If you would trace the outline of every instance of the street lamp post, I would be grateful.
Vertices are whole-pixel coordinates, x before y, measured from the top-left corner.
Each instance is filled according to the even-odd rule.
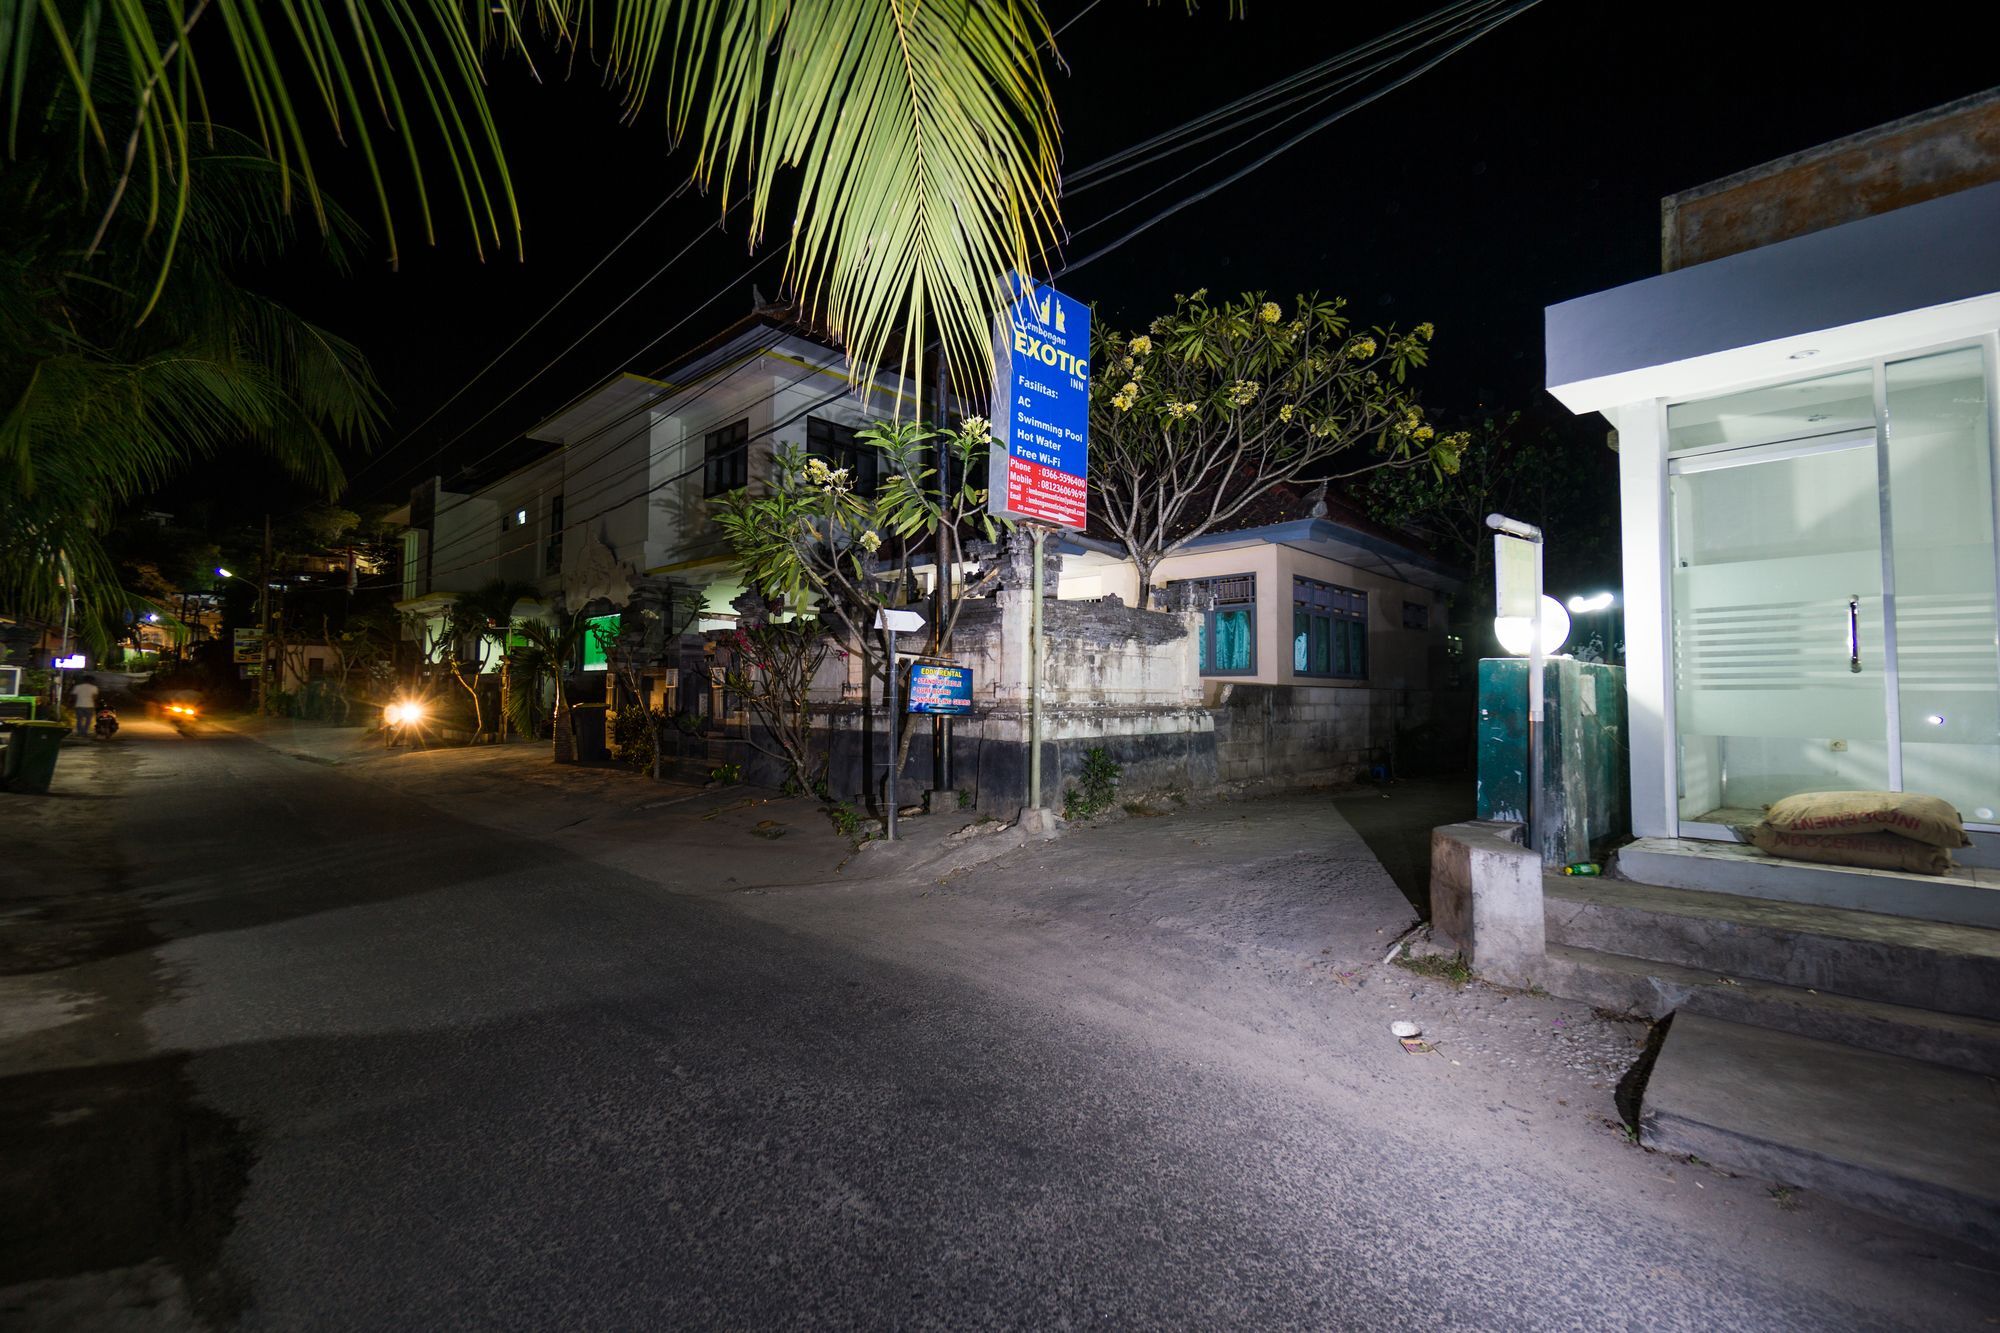
[[[258,712],[262,713],[265,707],[269,662],[265,647],[268,639],[269,615],[268,543],[269,539],[267,519],[265,576],[253,585],[250,580],[237,575],[225,567],[217,566],[214,572],[223,579],[238,581],[257,588],[259,612],[259,650],[260,658],[257,695]]]

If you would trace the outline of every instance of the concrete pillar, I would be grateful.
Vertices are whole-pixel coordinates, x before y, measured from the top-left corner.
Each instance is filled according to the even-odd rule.
[[[1513,840],[1519,825],[1473,821],[1434,828],[1432,836],[1431,904],[1433,933],[1445,937],[1460,950],[1475,973],[1486,979],[1508,985],[1528,987],[1545,966],[1546,950],[1542,865],[1539,854]]]

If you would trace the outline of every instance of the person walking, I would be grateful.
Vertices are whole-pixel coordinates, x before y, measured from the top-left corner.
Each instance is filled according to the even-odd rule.
[[[80,738],[89,739],[92,733],[100,690],[93,677],[84,676],[72,690],[76,735]]]

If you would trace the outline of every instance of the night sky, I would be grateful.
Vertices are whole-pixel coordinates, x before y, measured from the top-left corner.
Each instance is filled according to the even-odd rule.
[[[1362,323],[1434,321],[1439,332],[1423,395],[1441,413],[1553,406],[1541,392],[1541,311],[1548,303],[1657,273],[1659,198],[1768,159],[1978,91],[1994,82],[1991,52],[1936,25],[1887,22],[1879,7],[1694,3],[1652,8],[1590,0],[1546,0],[1420,79],[1328,128],[1265,168],[1062,281],[1118,323],[1143,324],[1184,290],[1341,293]],[[628,125],[590,72],[537,87],[516,61],[498,73],[494,89],[526,220],[526,258],[474,259],[462,222],[445,211],[434,250],[408,239],[402,271],[390,273],[378,250],[339,280],[302,258],[270,278],[288,300],[367,350],[394,402],[382,458],[358,472],[356,497],[400,500],[414,479],[485,455],[605,376],[624,368],[651,370],[750,308],[749,282],[732,282],[751,262],[740,225],[711,235],[572,353],[557,355],[716,217],[717,200],[691,194],[669,206],[529,340],[427,427],[408,434],[687,176],[688,156],[671,152],[656,109]],[[1240,19],[1218,0],[1189,15],[1177,0],[1048,0],[1052,26],[1083,14],[1059,39],[1069,70],[1054,75],[1068,167],[1076,168],[1435,8],[1435,4],[1370,6],[1250,0]],[[1070,201],[1066,220],[1076,229],[1220,148],[1231,155],[1180,187],[1071,243],[1073,259],[1284,136],[1252,146],[1228,138]],[[326,175],[357,216],[372,218],[370,198],[333,154]],[[662,332],[725,285],[731,292],[668,338]],[[476,427],[476,419],[539,371],[545,372]],[[776,260],[758,274],[767,296],[778,291]],[[464,430],[435,465],[426,456]]]

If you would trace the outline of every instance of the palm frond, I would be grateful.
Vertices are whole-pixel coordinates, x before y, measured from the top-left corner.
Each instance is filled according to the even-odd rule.
[[[673,129],[697,144],[699,177],[728,195],[741,171],[753,204],[749,243],[757,245],[770,225],[777,185],[788,169],[798,169],[799,194],[788,259],[790,282],[866,373],[893,360],[909,375],[935,336],[961,385],[983,384],[990,369],[990,327],[1008,275],[1027,265],[1057,235],[1057,121],[1037,49],[1051,37],[1037,6],[1024,0],[619,0],[609,60],[636,110],[665,62],[666,105]]]
[[[484,49],[495,44],[518,50],[521,38],[511,2],[496,23],[492,4],[450,0],[171,0],[85,0],[80,4],[7,0],[0,4],[0,135],[10,159],[19,154],[21,138],[65,99],[74,104],[85,141],[110,160],[113,184],[98,216],[108,225],[134,190],[145,196],[148,224],[166,232],[165,254],[141,313],[150,313],[160,296],[190,204],[187,168],[203,146],[206,83],[218,65],[228,70],[254,124],[254,139],[280,175],[286,209],[300,193],[324,228],[328,221],[311,143],[322,125],[361,155],[377,199],[384,242],[394,263],[402,250],[381,143],[386,138],[406,160],[427,242],[435,239],[423,160],[439,154],[449,166],[478,254],[519,238],[520,218],[485,88]],[[567,22],[562,0],[535,0],[563,30]],[[49,54],[30,58],[39,35]]]
[[[407,174],[425,240],[437,236],[429,181],[443,162],[478,254],[520,238],[521,218],[484,81],[491,53],[528,54],[530,29],[560,52],[607,33],[604,65],[636,116],[659,87],[672,131],[694,141],[700,180],[751,196],[750,245],[770,231],[782,181],[797,173],[796,217],[778,221],[789,243],[789,281],[865,373],[892,361],[913,378],[927,342],[937,338],[960,385],[982,384],[990,365],[989,328],[1009,274],[1026,269],[1059,235],[1057,122],[1039,51],[1053,39],[1034,0],[162,0],[0,1],[0,130],[9,157],[58,104],[72,107],[79,158],[103,161],[111,182],[98,216],[107,226],[137,194],[148,226],[166,235],[139,307],[141,320],[157,310],[183,230],[200,222],[188,169],[204,146],[207,81],[224,69],[245,103],[260,153],[275,166],[284,211],[302,194],[323,229],[331,224],[313,160],[314,132],[327,126],[363,159],[392,264],[402,252],[389,177]]]

